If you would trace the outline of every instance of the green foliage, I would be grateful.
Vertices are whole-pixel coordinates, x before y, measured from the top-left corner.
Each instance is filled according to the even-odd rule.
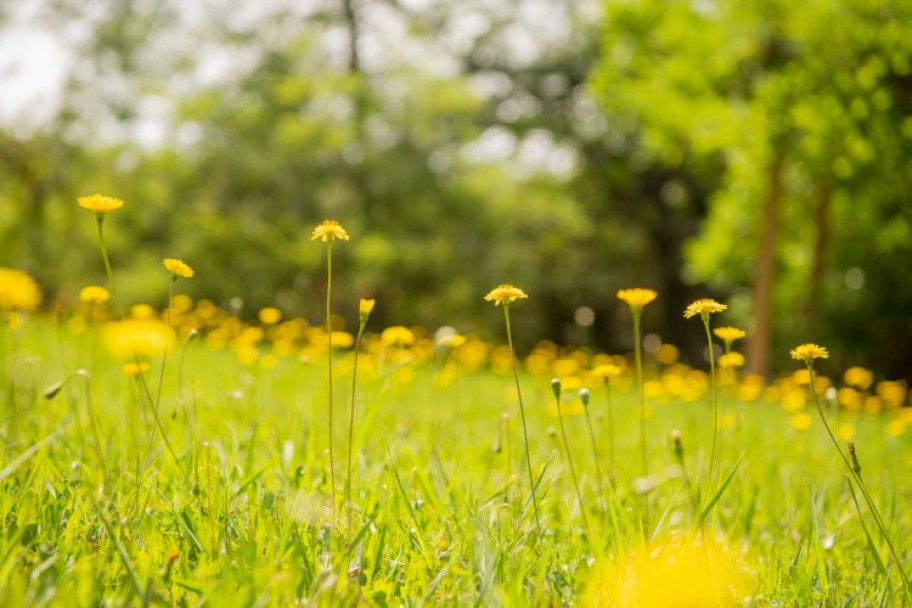
[[[778,276],[774,292],[775,350],[783,358],[786,345],[801,336],[818,335],[861,360],[890,361],[890,370],[908,354],[905,347],[889,346],[890,353],[848,337],[849,318],[867,319],[912,305],[905,288],[880,290],[871,284],[905,284],[905,267],[896,256],[909,257],[912,241],[900,237],[908,223],[908,163],[912,142],[903,126],[912,106],[909,58],[912,42],[903,32],[912,19],[908,3],[863,1],[786,3],[759,1],[705,4],[648,2],[633,3],[606,2],[603,58],[591,82],[605,112],[624,117],[618,126],[638,143],[638,152],[671,167],[686,165],[707,193],[711,204],[699,237],[687,244],[686,280],[705,282],[735,296],[753,280],[770,159],[781,158],[786,165],[785,187],[777,249]],[[860,270],[869,281],[862,289],[857,280],[844,281],[844,277]]]

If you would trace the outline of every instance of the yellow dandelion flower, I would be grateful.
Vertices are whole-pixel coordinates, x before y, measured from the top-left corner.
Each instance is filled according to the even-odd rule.
[[[129,376],[137,376],[149,369],[149,364],[144,362],[131,362],[124,365],[124,373]]]
[[[790,422],[792,427],[798,430],[805,430],[809,429],[812,425],[813,420],[811,416],[807,414],[801,413],[792,415]]]
[[[0,267],[0,311],[30,311],[36,309],[40,303],[42,297],[40,289],[32,277],[26,273],[15,269]]]
[[[749,587],[751,579],[750,570],[736,547],[708,540],[704,537],[688,536],[660,541],[647,547],[642,547],[596,563],[578,604],[586,608],[596,608],[614,606],[636,606],[642,608],[683,608],[737,605]]]
[[[717,337],[729,344],[737,340],[746,336],[746,331],[733,327],[720,327],[714,329],[713,332]]]
[[[854,366],[846,370],[844,374],[844,379],[845,383],[858,389],[865,390],[869,388],[873,382],[873,373],[865,368]]]
[[[594,368],[591,373],[595,377],[607,379],[617,376],[623,371],[619,366],[610,364],[603,364],[605,365],[600,365]]]
[[[261,323],[265,325],[272,325],[278,323],[282,318],[282,311],[275,307],[265,307],[258,312],[258,317]]]
[[[656,299],[658,293],[652,289],[640,288],[629,288],[627,289],[622,289],[617,292],[617,297],[628,304],[632,308],[642,308]]]
[[[719,361],[720,366],[728,368],[743,367],[745,360],[744,356],[740,353],[736,352],[733,352],[722,355]]]
[[[336,220],[324,220],[324,222],[313,229],[312,240],[322,240],[323,242],[334,241],[336,237],[345,241],[349,241],[349,236],[343,227]]]
[[[363,315],[369,315],[373,311],[375,304],[375,299],[361,299],[359,303],[359,313]]]
[[[381,335],[381,340],[384,346],[410,346],[415,343],[415,335],[411,330],[403,326],[393,326],[384,329]]]
[[[827,349],[812,343],[808,343],[799,346],[791,350],[790,353],[791,357],[796,360],[801,360],[810,366],[815,358],[827,359],[829,356]]]
[[[128,319],[124,321],[108,323],[103,329],[103,337],[107,347],[114,356],[129,360],[138,357],[144,357],[160,355],[173,347],[176,339],[173,329],[163,322],[154,318]]]
[[[364,299],[362,298],[359,303],[359,321],[362,331],[375,305],[375,299]]]
[[[502,284],[491,290],[484,298],[485,301],[494,301],[496,305],[508,305],[515,300],[527,298],[527,294],[517,287],[510,284]]]
[[[707,318],[709,314],[723,311],[727,309],[727,305],[721,304],[711,299],[700,299],[687,306],[684,313],[684,318],[691,318],[697,315]]]
[[[121,208],[125,203],[120,199],[99,194],[81,197],[77,198],[79,206],[100,214]]]
[[[194,276],[194,270],[180,259],[169,258],[165,258],[162,263],[166,269],[173,274],[174,278],[181,277],[186,278],[190,278]]]
[[[80,301],[90,304],[97,304],[107,302],[110,298],[110,293],[106,288],[92,285],[82,288],[79,293],[79,297]]]

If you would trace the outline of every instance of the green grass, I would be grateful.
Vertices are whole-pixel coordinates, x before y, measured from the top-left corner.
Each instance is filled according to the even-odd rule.
[[[636,394],[614,390],[615,464],[602,508],[585,417],[568,414],[565,424],[593,533],[588,539],[556,428],[550,377],[521,374],[544,535],[536,536],[513,376],[485,370],[460,375],[446,387],[435,386],[433,365],[416,365],[410,382],[397,377],[395,365],[371,374],[366,365],[358,384],[353,472],[354,543],[347,548],[345,508],[339,508],[332,538],[327,538],[330,495],[325,364],[282,358],[274,369],[242,366],[229,350],[211,350],[198,341],[188,345],[178,386],[179,351],[169,356],[159,415],[180,462],[175,462],[156,433],[150,465],[136,491],[154,419],[140,389],[104,351],[93,333],[72,336],[63,325],[34,319],[15,334],[13,404],[4,386],[0,475],[0,595],[3,605],[225,605],[286,606],[294,603],[368,605],[570,605],[578,599],[598,558],[628,552],[641,539],[642,501],[634,489],[640,466]],[[816,417],[810,430],[797,430],[779,404],[727,399],[726,410],[740,409],[742,428],[720,431],[721,479],[741,460],[714,511],[707,513],[704,533],[728,540],[743,556],[753,576],[743,593],[754,606],[894,606],[902,600],[896,568],[860,499],[870,540],[863,529],[844,470]],[[668,436],[680,428],[691,484],[700,489],[699,508],[705,508],[713,494],[704,484],[712,438],[712,402],[706,397],[696,402],[653,403],[648,425],[650,470],[656,475],[650,498],[653,540],[696,527],[700,515],[683,481]],[[907,566],[912,524],[908,434],[889,438],[884,417],[862,415],[852,417],[864,477]],[[335,372],[337,404],[335,422],[336,486],[343,489],[351,373],[342,353]],[[98,458],[82,377],[72,376],[53,400],[44,399],[43,390],[77,369],[87,369],[109,483]],[[590,405],[603,463],[607,463],[603,387],[593,385]],[[7,382],[10,350],[5,341],[0,378]],[[157,384],[156,361],[144,375],[154,395]],[[831,411],[830,419],[837,427],[850,415]]]

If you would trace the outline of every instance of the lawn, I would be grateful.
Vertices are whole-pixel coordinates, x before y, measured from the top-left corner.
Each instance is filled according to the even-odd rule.
[[[718,455],[712,480],[707,479],[714,428],[709,371],[682,366],[669,344],[644,355],[645,431],[650,475],[643,477],[634,359],[542,344],[518,362],[529,447],[528,462],[509,348],[453,333],[428,335],[418,328],[368,328],[358,359],[351,454],[348,458],[355,349],[352,333],[333,333],[333,466],[330,470],[326,331],[270,309],[248,324],[209,303],[176,296],[168,329],[167,312],[135,306],[121,325],[103,304],[83,304],[59,316],[16,317],[3,339],[3,451],[0,469],[0,594],[6,605],[458,605],[599,604],[690,606],[897,605],[903,601],[902,579],[868,508],[828,436],[811,398],[804,366],[768,385],[720,369]],[[823,359],[816,363],[822,408],[839,439],[854,441],[866,485],[906,566],[912,520],[904,506],[910,501],[907,392],[901,384],[872,382],[866,370],[830,370]],[[541,524],[536,522],[527,466],[531,466]],[[607,382],[597,371],[611,365],[620,371]],[[560,419],[551,377],[560,380]],[[578,397],[583,387],[590,391],[588,407]]]

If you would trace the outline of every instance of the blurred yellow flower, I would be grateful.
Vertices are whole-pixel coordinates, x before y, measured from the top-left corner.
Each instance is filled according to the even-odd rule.
[[[15,310],[28,311],[36,309],[40,303],[42,297],[40,289],[32,277],[24,272],[9,268],[0,267],[0,311],[6,312]]]
[[[136,363],[138,362],[130,362],[124,365],[124,373],[129,376],[137,376],[149,369],[149,364],[144,362]]]
[[[114,356],[125,359],[158,355],[170,349],[175,341],[175,333],[166,323],[154,318],[128,319],[124,321],[108,323],[103,328],[103,335],[104,341],[109,350]]]
[[[403,326],[393,326],[384,329],[381,335],[381,340],[384,346],[410,346],[415,343],[415,335],[411,330]]]
[[[343,227],[336,220],[324,220],[324,222],[313,229],[312,240],[333,241],[337,238],[345,241],[349,241],[349,236]]]
[[[191,278],[194,274],[193,269],[181,260],[172,258],[165,258],[162,263],[168,271],[172,273],[176,277]]]
[[[642,288],[630,288],[619,290],[616,294],[618,298],[625,302],[632,308],[642,308],[657,298],[658,293],[652,289]]]
[[[130,315],[135,318],[140,319],[151,318],[157,315],[155,308],[147,304],[136,304],[130,307]]]
[[[799,346],[791,350],[790,353],[791,357],[796,360],[803,360],[806,364],[811,365],[814,359],[820,358],[822,359],[826,359],[830,356],[826,348],[812,343],[808,343]]]
[[[720,327],[713,330],[714,335],[721,339],[725,342],[729,344],[736,340],[746,336],[746,332],[740,329],[733,327]]]
[[[507,305],[517,299],[528,298],[527,294],[517,287],[510,284],[502,284],[491,290],[484,298],[485,301],[494,301],[496,305]]]
[[[102,213],[121,208],[125,203],[120,199],[99,194],[94,195],[81,197],[77,198],[79,206],[97,213]]]
[[[81,302],[94,304],[107,302],[110,298],[110,293],[106,288],[99,286],[86,286],[79,291],[79,298]]]
[[[791,424],[795,429],[800,430],[805,430],[809,429],[812,425],[813,420],[811,416],[807,414],[802,413],[798,413],[791,417]]]
[[[265,307],[259,311],[258,315],[259,321],[265,325],[272,325],[278,323],[282,318],[282,312],[278,308],[272,307]]]
[[[605,364],[595,367],[591,372],[594,377],[602,378],[607,380],[608,379],[619,375],[623,371],[619,366],[611,364]]]
[[[867,369],[857,366],[853,366],[846,370],[844,374],[844,379],[845,383],[858,389],[865,390],[869,388],[873,381],[873,373]]]
[[[628,607],[645,608],[701,608],[739,605],[744,602],[743,596],[750,582],[751,576],[741,554],[733,547],[696,536],[688,536],[662,541],[597,563],[580,599],[580,606],[588,608]]]
[[[740,353],[736,352],[733,352],[722,355],[719,360],[720,367],[742,367],[745,362],[745,357]]]
[[[886,434],[890,437],[897,437],[902,435],[906,432],[908,424],[904,419],[893,419],[886,425],[885,430]]]
[[[687,306],[684,313],[684,318],[691,318],[698,315],[705,318],[710,314],[723,311],[727,309],[727,305],[721,304],[714,300],[710,299],[699,299]]]

